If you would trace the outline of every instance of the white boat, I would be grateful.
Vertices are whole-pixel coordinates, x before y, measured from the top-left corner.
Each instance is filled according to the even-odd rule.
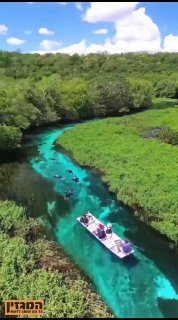
[[[81,216],[77,218],[78,222],[86,228],[96,239],[100,242],[110,251],[115,254],[115,255],[121,259],[125,258],[125,257],[130,255],[135,251],[133,250],[128,253],[125,253],[122,248],[122,244],[123,245],[125,241],[123,240],[117,235],[113,232],[110,234],[106,234],[106,237],[102,239],[101,239],[97,236],[97,232],[98,224],[103,222],[101,222],[95,217],[90,213],[89,216],[90,216],[88,224],[86,225],[80,221]],[[107,227],[104,225],[104,229],[106,232]]]

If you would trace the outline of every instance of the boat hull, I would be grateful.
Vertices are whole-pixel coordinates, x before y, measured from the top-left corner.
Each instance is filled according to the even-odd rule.
[[[111,233],[113,234],[107,234],[107,236],[103,239],[99,239],[97,235],[96,234],[96,230],[98,226],[99,223],[101,223],[98,219],[91,214],[90,213],[91,218],[88,224],[87,225],[83,224],[80,220],[81,217],[78,217],[77,220],[82,226],[86,229],[101,243],[111,252],[116,256],[121,259],[122,259],[131,255],[134,253],[134,250],[133,250],[128,253],[124,253],[120,247],[120,252],[117,245],[115,241],[118,241],[123,242],[123,240],[117,235],[113,232]],[[106,232],[106,227],[104,224],[104,229]]]

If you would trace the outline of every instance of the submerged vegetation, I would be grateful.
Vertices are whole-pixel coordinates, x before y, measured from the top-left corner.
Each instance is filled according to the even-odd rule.
[[[81,119],[91,119],[96,117],[115,116],[125,113],[135,112],[140,109],[152,107],[152,97],[178,98],[178,73],[175,71],[178,64],[178,58],[177,54],[161,53],[150,55],[145,53],[135,54],[90,54],[86,56],[80,56],[76,54],[72,56],[65,54],[47,54],[42,56],[38,54],[21,54],[17,52],[0,52],[0,133],[2,138],[0,142],[0,150],[17,148],[20,144],[22,132],[27,129],[32,127],[45,125],[58,121],[64,122],[69,121],[77,121]]]
[[[109,189],[117,194],[118,199],[134,208],[135,214],[142,220],[166,236],[178,245],[178,151],[176,146],[177,142],[178,126],[177,120],[178,116],[178,108],[161,109],[161,103],[164,100],[155,100],[154,103],[156,109],[159,101],[160,110],[155,109],[143,112],[136,115],[125,116],[121,118],[112,118],[80,125],[65,133],[60,138],[59,143],[66,149],[72,152],[73,156],[80,164],[95,167],[101,171],[103,175],[103,179],[108,183]]]
[[[44,299],[45,303],[45,318],[82,318],[105,317],[103,318],[113,317],[99,297],[77,269],[63,253],[62,249],[53,242],[46,240],[37,221],[27,216],[25,210],[21,207],[16,206],[13,202],[6,202],[0,202],[0,222],[1,226],[0,237],[0,248],[1,252],[0,265],[0,297],[1,309],[0,311],[1,317],[5,317],[3,308],[5,300],[10,299]]]

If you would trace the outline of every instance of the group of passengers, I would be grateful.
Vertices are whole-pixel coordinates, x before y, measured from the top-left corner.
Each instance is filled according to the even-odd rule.
[[[105,228],[104,224],[100,223],[99,223],[96,231],[96,235],[97,235],[99,239],[103,239],[107,237],[107,233],[108,234],[112,235],[112,226],[111,224],[107,224],[106,231]]]
[[[98,223],[97,228],[95,232],[99,239],[103,239],[106,238],[107,233],[108,234],[112,234],[112,226],[111,224],[107,224],[107,227],[105,231],[105,227],[104,224],[100,223]],[[80,218],[80,222],[84,224],[86,226],[88,226],[89,222],[92,221],[92,216],[90,212],[89,212],[85,214]]]
[[[108,223],[106,229],[105,228],[104,224],[103,224],[99,222],[95,231],[94,232],[99,239],[104,239],[110,234],[112,238],[112,224]],[[122,241],[121,239],[119,240],[115,240],[116,245],[119,252],[123,251],[125,254],[129,253],[133,250],[133,246],[128,240]],[[80,219],[80,222],[84,224],[87,227],[89,224],[93,219],[92,215],[89,210],[87,213],[83,215]]]
[[[118,252],[122,252],[121,251],[125,253],[125,254],[129,254],[133,249],[133,247],[132,243],[128,242],[130,241],[126,239],[127,240],[123,241],[120,239],[119,240],[115,240],[115,241],[117,248]]]

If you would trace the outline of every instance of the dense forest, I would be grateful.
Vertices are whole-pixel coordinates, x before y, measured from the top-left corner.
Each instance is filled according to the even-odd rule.
[[[133,115],[125,116],[118,118],[111,118],[80,125],[65,133],[60,137],[59,144],[71,152],[75,159],[81,164],[99,169],[108,185],[110,190],[116,194],[117,198],[134,209],[135,215],[161,233],[165,235],[172,241],[171,245],[178,248],[178,153],[177,149],[178,143],[178,114],[177,101],[172,99],[157,98],[153,100],[154,108],[150,110]]]
[[[0,248],[1,252],[0,265],[0,299],[1,307],[0,312],[1,318],[5,318],[3,306],[6,299],[44,299],[45,303],[45,313],[44,318],[95,318],[112,318],[113,316],[108,310],[97,294],[93,290],[92,286],[85,280],[80,271],[77,270],[75,265],[65,256],[61,248],[53,242],[44,238],[43,231],[37,221],[30,217],[23,207],[16,206],[13,202],[0,201],[0,221],[1,225],[0,238]]]
[[[72,56],[65,54],[47,54],[42,56],[38,54],[23,54],[16,52],[0,52],[0,149],[11,149],[19,147],[21,142],[22,134],[26,129],[36,126],[42,126],[59,121],[63,122],[70,121],[77,121],[81,119],[110,116],[116,116],[120,114],[132,112],[144,108],[150,108],[152,105],[152,97],[159,97],[176,98],[178,95],[178,72],[175,72],[178,62],[178,54],[160,53],[154,55],[150,55],[145,53],[135,54],[118,54],[112,55],[106,54],[90,54],[86,56],[80,56],[76,54]]]

